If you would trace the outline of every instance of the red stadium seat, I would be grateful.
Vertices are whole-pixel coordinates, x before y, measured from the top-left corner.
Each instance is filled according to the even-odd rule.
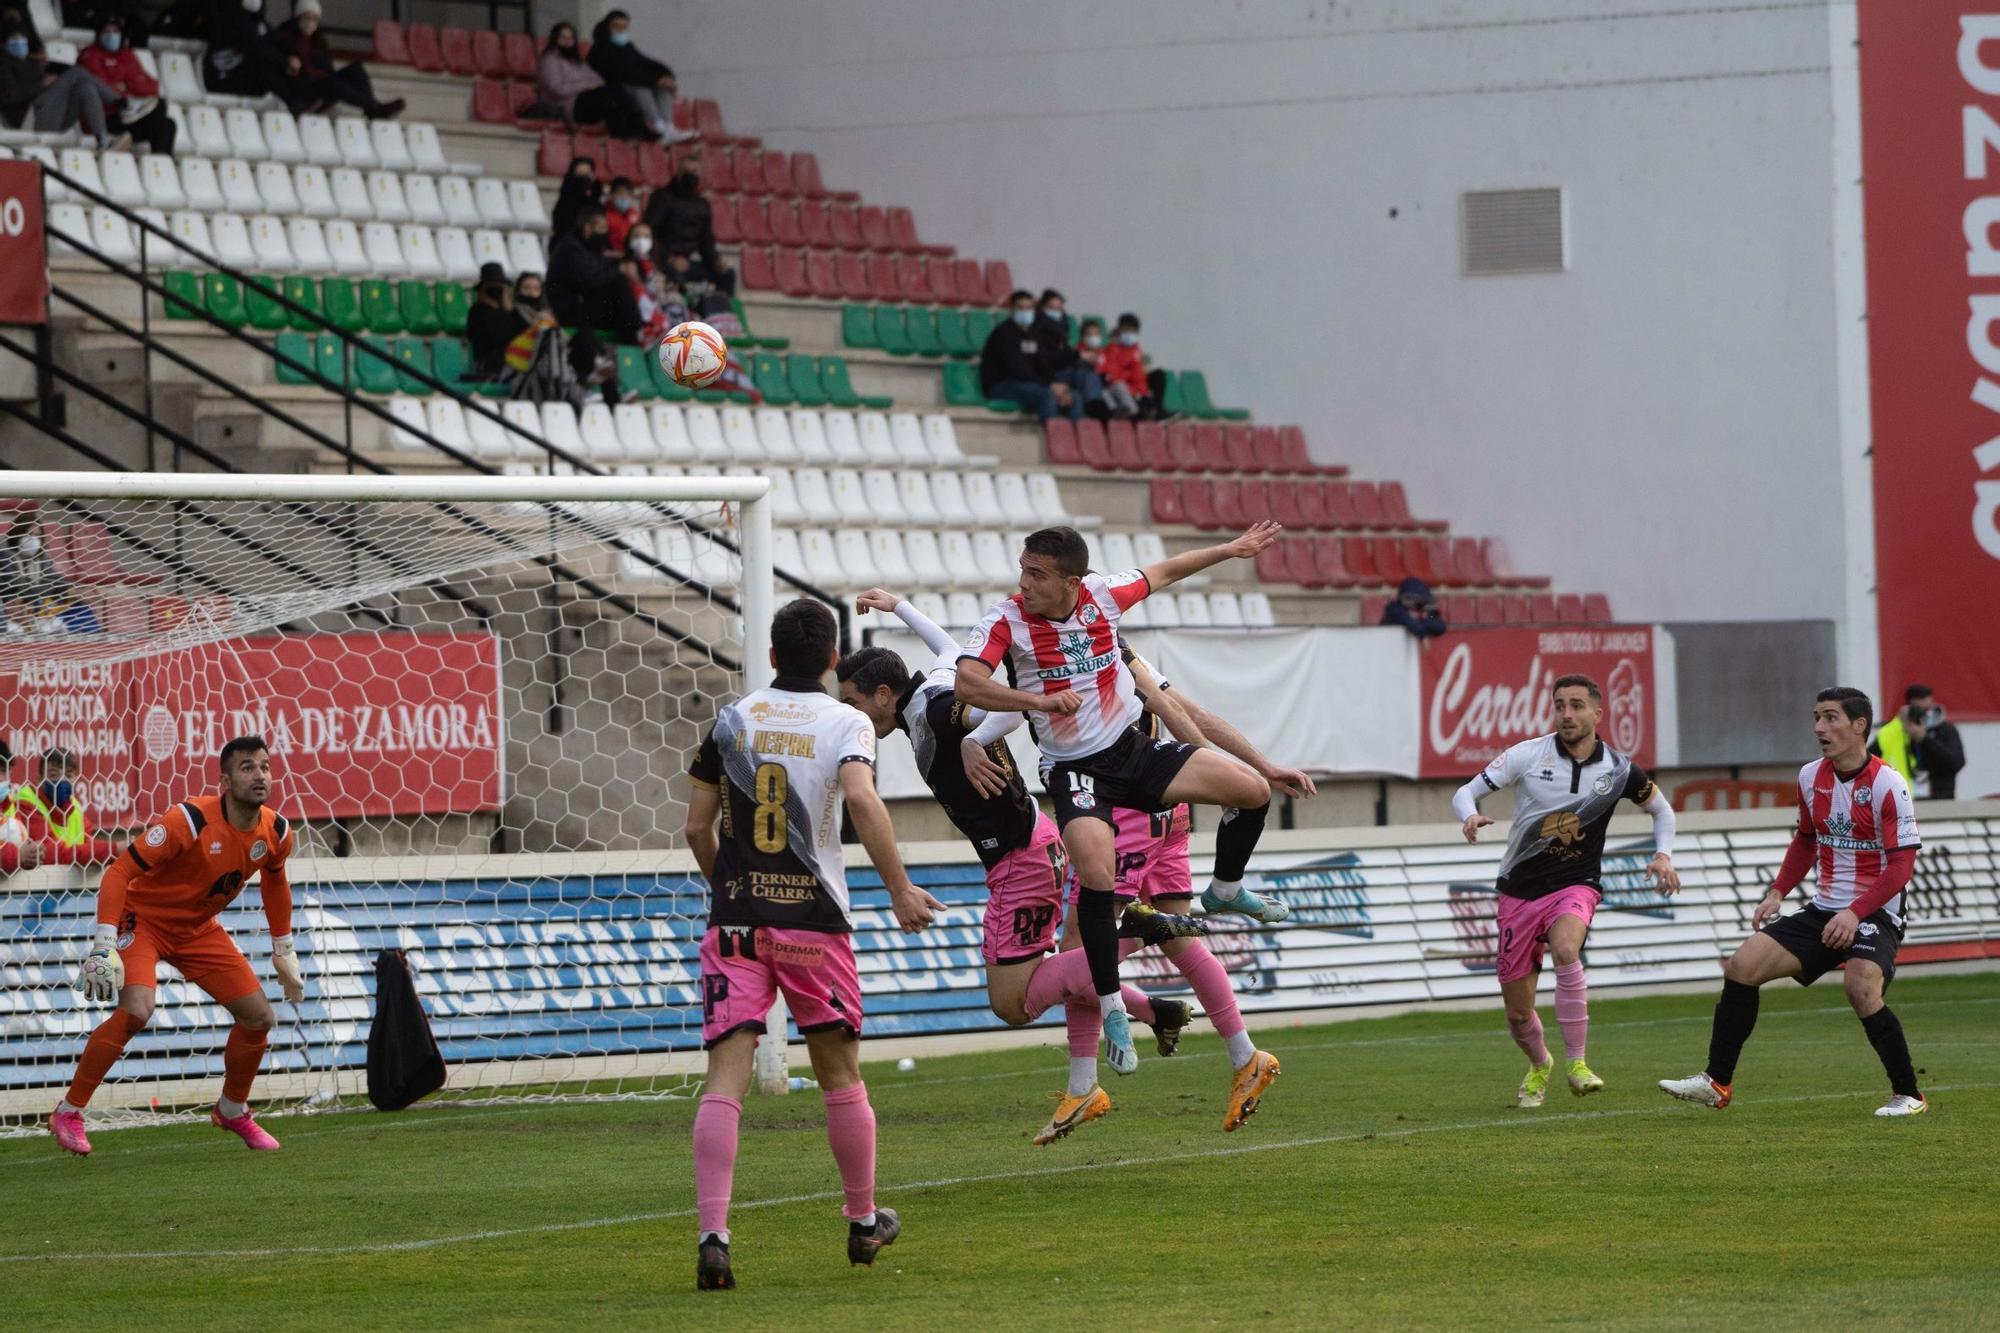
[[[573,139],[568,131],[552,128],[541,131],[537,155],[537,172],[542,175],[559,177],[567,173],[574,154]]]
[[[748,194],[766,194],[770,192],[764,173],[763,155],[755,151],[744,151],[735,154],[736,175],[739,189]]]
[[[659,143],[648,142],[638,145],[639,167],[639,179],[650,188],[664,188],[674,175],[673,159],[669,151]]]
[[[404,24],[390,19],[378,19],[373,23],[370,62],[389,65],[409,65],[411,61]]]
[[[1343,475],[1346,469],[1340,466],[1316,463],[1311,457],[1301,427],[1294,425],[1278,427],[1278,442],[1283,469],[1301,474]]]
[[[734,193],[739,189],[734,152],[726,147],[709,147],[703,154],[701,171],[703,191],[720,191]]]
[[[795,202],[789,199],[772,197],[765,202],[764,211],[768,220],[773,241],[783,245],[800,246],[806,243],[803,235]]]
[[[447,26],[438,34],[441,57],[446,72],[461,76],[469,76],[479,72],[473,49],[472,35],[467,29]]]
[[[1115,465],[1110,450],[1103,423],[1093,418],[1085,417],[1075,423],[1075,437],[1082,461],[1096,471],[1107,472],[1114,470]]]
[[[892,248],[910,253],[922,253],[926,249],[917,238],[912,211],[906,207],[893,207],[886,209],[884,217],[888,245]]]
[[[1269,501],[1269,516],[1289,530],[1296,533],[1306,531],[1315,526],[1307,521],[1302,511],[1300,502],[1307,489],[1288,482],[1272,484],[1259,481],[1255,484],[1267,494]]]
[[[1154,524],[1181,524],[1189,522],[1178,481],[1169,477],[1155,477],[1150,484],[1150,508]]]
[[[939,261],[949,265],[952,271],[954,284],[963,302],[969,306],[983,307],[991,304],[984,276],[980,265],[976,260]]]
[[[738,196],[736,203],[737,220],[744,244],[766,245],[774,242],[775,234],[770,224],[766,202],[762,197]]]
[[[1006,305],[1015,286],[1009,265],[1006,261],[988,260],[985,266],[985,289],[988,295],[987,305]]]
[[[1044,440],[1046,457],[1050,463],[1058,465],[1076,465],[1082,462],[1075,426],[1067,417],[1052,417],[1044,423]]]
[[[822,201],[806,199],[798,202],[797,213],[801,232],[805,243],[819,248],[836,249],[826,213],[826,206]]]
[[[1156,472],[1171,472],[1177,470],[1168,443],[1166,424],[1158,421],[1147,421],[1136,424],[1136,440],[1138,449],[1146,469]]]
[[[934,301],[926,278],[922,256],[905,253],[900,255],[890,255],[889,260],[898,275],[899,299],[910,303],[928,305]]]
[[[619,177],[635,179],[641,174],[636,143],[620,139],[607,139],[600,155],[600,179],[608,180]]]
[[[1409,575],[1418,578],[1434,588],[1440,586],[1441,580],[1430,564],[1428,548],[1420,538],[1390,539],[1399,551],[1402,565]]]
[[[508,108],[518,128],[533,131],[548,123],[550,117],[538,113],[532,116],[528,113],[539,105],[536,85],[532,82],[512,81],[503,85]]]
[[[1500,604],[1502,608],[1502,623],[1511,626],[1527,626],[1533,624],[1533,611],[1529,599],[1523,595],[1508,594],[1488,597],[1482,600]]]
[[[536,77],[539,53],[534,35],[523,32],[511,32],[504,35],[502,41],[506,73],[514,78],[532,80]]]
[[[1399,482],[1382,483],[1380,490],[1384,512],[1397,526],[1407,530],[1419,530],[1433,532],[1444,532],[1449,526],[1443,520],[1420,520],[1413,517],[1408,503],[1403,484]]]
[[[1451,541],[1452,563],[1458,572],[1461,580],[1468,585],[1493,586],[1500,582],[1487,569],[1478,539],[1460,538]]]
[[[1350,490],[1355,520],[1359,526],[1372,530],[1384,530],[1394,526],[1383,516],[1378,489],[1373,482],[1354,482]]]
[[[714,143],[727,142],[730,137],[725,130],[719,104],[712,99],[699,99],[694,102],[694,127],[702,139]]]
[[[842,250],[836,252],[835,262],[843,297],[851,301],[871,301],[874,296],[874,290],[863,255],[852,251]]]
[[[1196,454],[1199,468],[1213,472],[1229,472],[1231,468],[1222,427],[1215,423],[1203,422],[1194,426]]]
[[[59,571],[73,582],[93,585],[152,583],[160,582],[163,576],[126,570],[117,562],[108,525],[98,522],[80,522],[53,529],[51,547],[66,543],[64,562],[58,566]]]
[[[745,286],[760,290],[777,290],[779,286],[771,253],[767,248],[751,246],[743,248],[739,257],[739,268]]]
[[[1348,566],[1343,542],[1335,537],[1311,538],[1310,546],[1320,576],[1325,586],[1344,589],[1359,585],[1363,580]]]
[[[1285,542],[1281,541],[1268,546],[1255,556],[1254,567],[1258,579],[1263,583],[1272,584],[1295,582],[1290,567],[1290,555]],[[1157,480],[1153,483],[1156,488],[1167,483]]]
[[[1464,576],[1454,556],[1451,539],[1439,537],[1424,539],[1427,563],[1436,575],[1431,581],[1437,586],[1460,587],[1471,581]]]
[[[932,256],[925,261],[926,276],[934,299],[938,304],[955,306],[963,304],[965,299],[957,287],[957,265],[951,260]]]
[[[789,296],[797,298],[809,298],[816,294],[807,272],[806,256],[804,251],[779,247],[773,251],[773,264],[779,290]]]
[[[1411,576],[1411,572],[1405,564],[1400,546],[1396,539],[1383,537],[1373,538],[1371,546],[1376,571],[1384,582],[1392,586],[1400,584],[1404,579]]]
[[[1613,619],[1607,596],[1599,592],[1584,595],[1583,618],[1587,624],[1610,624]]]
[[[1252,442],[1252,428],[1246,424],[1232,424],[1222,427],[1224,449],[1230,470],[1246,473],[1260,471],[1256,464]]]
[[[1558,618],[1558,609],[1555,595],[1548,593],[1537,593],[1529,595],[1531,622],[1538,625],[1550,625],[1556,623]]]
[[[1305,484],[1289,481],[1275,481],[1270,484],[1274,494],[1285,493],[1294,495],[1299,524],[1303,529],[1324,530],[1333,526],[1327,515],[1324,489],[1319,483]]]
[[[868,248],[860,238],[855,208],[851,205],[835,205],[828,209],[828,225],[835,245],[846,250],[863,251]]]
[[[1253,525],[1262,522],[1270,521],[1274,518],[1273,501],[1266,483],[1261,480],[1238,480],[1236,484],[1241,495],[1243,515],[1247,524]],[[1281,488],[1287,491],[1291,488]]]
[[[1146,471],[1146,463],[1140,452],[1135,428],[1131,421],[1122,419],[1109,422],[1106,427],[1107,442],[1113,463],[1118,470],[1132,472]]]
[[[869,253],[864,258],[875,300],[886,303],[895,303],[900,301],[898,276],[893,265],[891,256],[885,253]]]
[[[772,193],[788,197],[795,196],[798,192],[792,177],[790,155],[781,151],[772,150],[761,153],[763,175],[767,185]]]
[[[1344,482],[1329,482],[1321,484],[1329,526],[1338,529],[1354,529],[1360,526],[1354,514],[1351,484]]]
[[[1583,598],[1580,594],[1567,593],[1557,596],[1556,620],[1559,624],[1576,625],[1585,623],[1585,615]]]
[[[600,181],[608,179],[605,167],[605,152],[608,141],[607,137],[601,132],[578,130],[573,137],[575,156],[590,158],[597,166],[597,177]]]
[[[705,196],[711,208],[712,222],[715,238],[719,244],[734,245],[742,243],[743,239],[735,196],[723,194],[712,194]]]
[[[1388,598],[1371,595],[1359,598],[1359,613],[1357,623],[1361,626],[1379,626],[1382,622],[1382,617],[1388,605]]]
[[[1222,525],[1217,513],[1211,483],[1205,479],[1190,477],[1181,482],[1181,496],[1189,521],[1202,530],[1214,530]]]
[[[1373,553],[1368,539],[1357,537],[1341,538],[1340,548],[1345,569],[1360,586],[1375,586],[1384,582],[1374,563]]]
[[[807,152],[797,152],[792,155],[790,168],[791,178],[798,194],[811,199],[825,199],[829,193],[823,185],[820,168],[815,155]]]
[[[1215,515],[1225,529],[1239,530],[1247,527],[1249,522],[1241,497],[1239,484],[1234,479],[1218,479],[1210,483],[1214,502]]]
[[[438,73],[444,71],[444,60],[437,27],[430,23],[409,23],[405,29],[410,64],[417,69],[426,72]]]
[[[806,259],[807,279],[814,295],[822,299],[839,300],[844,293],[836,269],[835,251],[809,250]]]
[[[1503,540],[1499,538],[1489,538],[1484,541],[1481,551],[1486,567],[1493,577],[1493,581],[1507,587],[1547,588],[1551,581],[1545,576],[1522,575],[1515,571]]]
[[[1252,448],[1258,471],[1274,473],[1283,472],[1286,468],[1277,429],[1270,426],[1254,426],[1252,430]]]
[[[508,85],[496,79],[483,77],[475,80],[473,87],[473,117],[475,121],[486,123],[512,124],[516,117],[510,101]]]
[[[880,206],[862,205],[858,210],[858,220],[861,237],[870,250],[885,251],[894,249],[889,240],[885,211]]]
[[[1202,472],[1193,423],[1185,421],[1173,421],[1166,426],[1167,447],[1175,470],[1186,472]]]

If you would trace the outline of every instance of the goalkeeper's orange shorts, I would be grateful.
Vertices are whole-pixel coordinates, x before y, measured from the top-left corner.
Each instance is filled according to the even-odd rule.
[[[262,988],[250,965],[218,921],[211,919],[185,936],[166,932],[129,913],[122,920],[117,942],[124,969],[124,985],[157,987],[157,965],[164,960],[218,1002],[226,1003]]]

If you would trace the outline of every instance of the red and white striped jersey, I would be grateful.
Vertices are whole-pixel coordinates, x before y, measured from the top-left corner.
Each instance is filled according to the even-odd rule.
[[[1800,835],[1811,837],[1817,843],[1814,905],[1830,912],[1852,907],[1874,884],[1885,868],[1889,853],[1920,846],[1911,793],[1902,775],[1872,755],[1860,771],[1842,781],[1831,762],[1822,758],[1805,764],[1800,771]],[[1901,924],[1903,895],[1899,893],[1883,906],[1893,920]]]
[[[1074,714],[1061,717],[1034,711],[1027,715],[1044,763],[1080,759],[1106,750],[1143,712],[1131,675],[1121,657],[1116,627],[1125,611],[1148,595],[1151,586],[1142,571],[1135,569],[1108,576],[1090,572],[1081,579],[1076,606],[1067,620],[1053,621],[1025,610],[1019,594],[996,603],[968,639],[962,656],[978,658],[997,670],[1007,664],[1015,689],[1045,695],[1074,690],[1084,694],[1084,705]]]

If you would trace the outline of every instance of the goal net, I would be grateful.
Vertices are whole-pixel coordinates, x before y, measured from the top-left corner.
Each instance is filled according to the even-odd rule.
[[[46,849],[43,866],[0,877],[0,1122],[46,1115],[108,1006],[82,1001],[72,982],[92,929],[102,864],[154,815],[218,787],[217,753],[232,735],[261,733],[274,757],[273,807],[298,830],[289,869],[307,998],[283,1004],[256,1095],[262,1105],[322,1104],[363,1091],[378,954],[404,950],[452,1076],[445,1097],[672,1093],[699,1068],[701,1004],[697,950],[707,903],[681,838],[686,764],[719,703],[766,679],[771,577],[765,479],[750,477],[279,477],[0,473],[0,725],[13,795],[0,837]],[[213,1101],[230,1019],[219,1005],[163,964],[155,1012],[90,1106],[135,1120]],[[277,998],[259,894],[248,884],[220,919]]]

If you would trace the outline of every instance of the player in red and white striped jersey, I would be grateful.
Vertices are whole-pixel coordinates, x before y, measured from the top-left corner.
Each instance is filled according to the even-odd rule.
[[[1686,1079],[1662,1080],[1659,1087],[1675,1097],[1720,1109],[1730,1104],[1735,1063],[1756,1022],[1760,985],[1787,976],[1805,985],[1844,963],[1846,993],[1890,1079],[1892,1094],[1876,1116],[1907,1116],[1926,1112],[1901,1024],[1883,1000],[1903,930],[1903,892],[1913,874],[1919,843],[1911,795],[1902,774],[1866,752],[1873,711],[1868,696],[1856,689],[1837,687],[1818,692],[1813,727],[1824,757],[1800,769],[1799,824],[1779,872],[1752,916],[1753,934],[1724,965],[1724,988],[1716,1008],[1707,1069]],[[1794,915],[1779,917],[1783,900],[1810,870],[1816,870],[1817,886],[1813,901]]]
[[[1168,739],[1149,740],[1132,729],[1143,709],[1118,646],[1117,627],[1125,611],[1145,597],[1230,558],[1252,559],[1276,539],[1280,525],[1262,522],[1231,542],[1179,555],[1107,577],[1090,571],[1087,545],[1074,528],[1047,528],[1028,536],[1020,560],[1019,593],[996,604],[966,643],[953,690],[960,703],[990,711],[1027,713],[1043,758],[1043,774],[1081,891],[1076,917],[1103,1014],[1110,1064],[1122,1074],[1138,1065],[1118,982],[1118,924],[1115,902],[1115,807],[1160,812],[1186,801],[1226,807],[1218,832],[1212,894],[1225,905],[1241,898],[1243,876],[1268,811],[1271,790],[1256,772],[1220,752]],[[1019,689],[994,680],[994,670],[1005,665]]]

